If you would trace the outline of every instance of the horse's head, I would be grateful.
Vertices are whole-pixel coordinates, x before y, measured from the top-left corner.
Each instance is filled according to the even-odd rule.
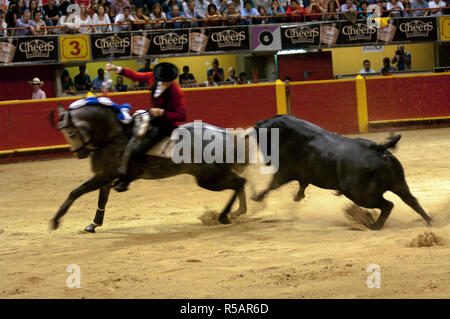
[[[53,126],[62,132],[67,141],[70,145],[70,150],[75,153],[76,153],[78,158],[82,159],[88,157],[90,152],[94,148],[92,145],[91,129],[91,125],[88,121],[80,119],[77,115],[77,110],[66,110],[60,105],[58,105],[58,113],[59,117],[57,127],[54,123]]]

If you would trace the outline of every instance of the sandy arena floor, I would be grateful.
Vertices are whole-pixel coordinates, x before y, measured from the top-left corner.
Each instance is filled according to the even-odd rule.
[[[391,193],[386,194],[387,199],[394,201],[395,207],[384,229],[380,231],[356,230],[346,218],[342,210],[350,201],[331,192],[310,186],[304,201],[297,203],[292,200],[297,188],[296,182],[289,184],[270,194],[264,203],[249,201],[249,212],[235,224],[206,226],[198,218],[205,210],[221,210],[232,192],[211,193],[196,186],[190,176],[181,176],[159,181],[136,181],[128,192],[120,194],[112,191],[107,207],[104,226],[99,228],[96,234],[86,233],[82,229],[92,221],[97,205],[97,192],[88,194],[77,200],[63,219],[60,229],[50,232],[48,226],[49,221],[71,190],[90,177],[89,160],[64,159],[0,165],[0,298],[373,298],[450,298],[450,128],[404,131],[395,154],[404,166],[409,186],[424,208],[435,220],[434,227],[428,228],[417,214]],[[420,248],[408,247],[409,242],[425,231],[430,231],[443,239],[442,245]],[[81,289],[66,288],[67,267],[75,263],[81,268]],[[365,270],[371,263],[381,266],[381,288],[368,288],[366,281],[370,273]],[[248,176],[250,181],[246,191],[249,196],[255,188],[260,190],[268,180],[266,176]],[[373,133],[361,135],[382,142],[389,133]]]

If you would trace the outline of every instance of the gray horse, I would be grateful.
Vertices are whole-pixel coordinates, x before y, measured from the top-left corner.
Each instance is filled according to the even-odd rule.
[[[60,104],[58,107],[59,119],[56,127],[53,111],[48,117],[52,125],[63,133],[73,152],[81,159],[91,155],[92,169],[95,175],[78,187],[72,190],[51,221],[51,229],[57,229],[61,220],[75,200],[84,194],[92,191],[99,190],[98,207],[93,222],[84,229],[94,234],[95,228],[103,224],[105,208],[113,181],[119,177],[118,170],[122,155],[132,134],[132,127],[121,123],[116,119],[117,113],[113,108],[98,104],[65,110]],[[182,174],[189,174],[195,176],[198,186],[213,191],[219,191],[227,189],[234,190],[234,193],[219,216],[220,223],[224,224],[231,223],[228,215],[235,200],[239,197],[239,208],[231,214],[236,216],[247,212],[246,199],[244,187],[246,180],[238,175],[246,164],[222,163],[190,163],[182,162],[177,164],[172,159],[156,156],[144,155],[146,156],[131,161],[129,171],[133,179],[160,179]],[[203,152],[206,142],[202,140],[201,144],[191,143],[191,154],[199,151]],[[202,131],[213,128],[223,134],[224,138],[230,138],[226,130],[203,124]],[[182,126],[189,131],[194,139],[194,125],[188,124]],[[223,154],[226,154],[224,146]]]

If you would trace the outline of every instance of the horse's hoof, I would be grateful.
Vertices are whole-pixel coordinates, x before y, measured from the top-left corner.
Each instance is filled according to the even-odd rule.
[[[296,195],[296,197],[295,195],[293,199],[295,202],[299,202],[303,199],[304,199],[305,196],[300,196]]]
[[[251,198],[252,200],[258,202],[262,201],[263,197],[261,196],[256,195],[252,195]]]
[[[85,227],[85,230],[86,232],[95,233],[95,229],[97,226],[92,223],[91,224]]]
[[[226,216],[225,217],[221,217],[219,218],[219,222],[222,224],[229,224],[231,223],[230,219]]]
[[[56,219],[52,219],[50,223],[50,230],[56,230],[59,226],[59,221]]]
[[[369,226],[369,229],[372,230],[381,230],[383,227],[384,226],[376,223],[372,224],[374,225]]]
[[[128,189],[127,185],[122,184],[118,184],[114,186],[113,185],[113,189],[117,191],[118,192],[124,192],[128,190]]]

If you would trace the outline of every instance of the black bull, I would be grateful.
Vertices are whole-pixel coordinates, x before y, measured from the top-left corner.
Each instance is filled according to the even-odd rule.
[[[298,201],[305,197],[304,193],[307,186],[311,184],[321,188],[335,190],[344,195],[358,205],[367,208],[377,208],[381,210],[380,216],[370,228],[375,230],[382,228],[393,207],[393,203],[383,198],[383,194],[387,191],[391,191],[397,195],[408,205],[424,218],[428,225],[433,221],[422,208],[415,197],[411,194],[405,179],[403,168],[398,159],[387,149],[395,146],[401,136],[399,135],[391,137],[389,142],[381,145],[369,140],[360,138],[348,138],[333,134],[315,125],[288,115],[282,115],[258,122],[255,128],[257,133],[262,128],[279,128],[279,169],[274,175],[268,188],[252,198],[260,201],[269,191],[277,188],[290,181],[299,181],[299,190],[293,200]],[[278,150],[268,148],[262,152],[268,154]]]

